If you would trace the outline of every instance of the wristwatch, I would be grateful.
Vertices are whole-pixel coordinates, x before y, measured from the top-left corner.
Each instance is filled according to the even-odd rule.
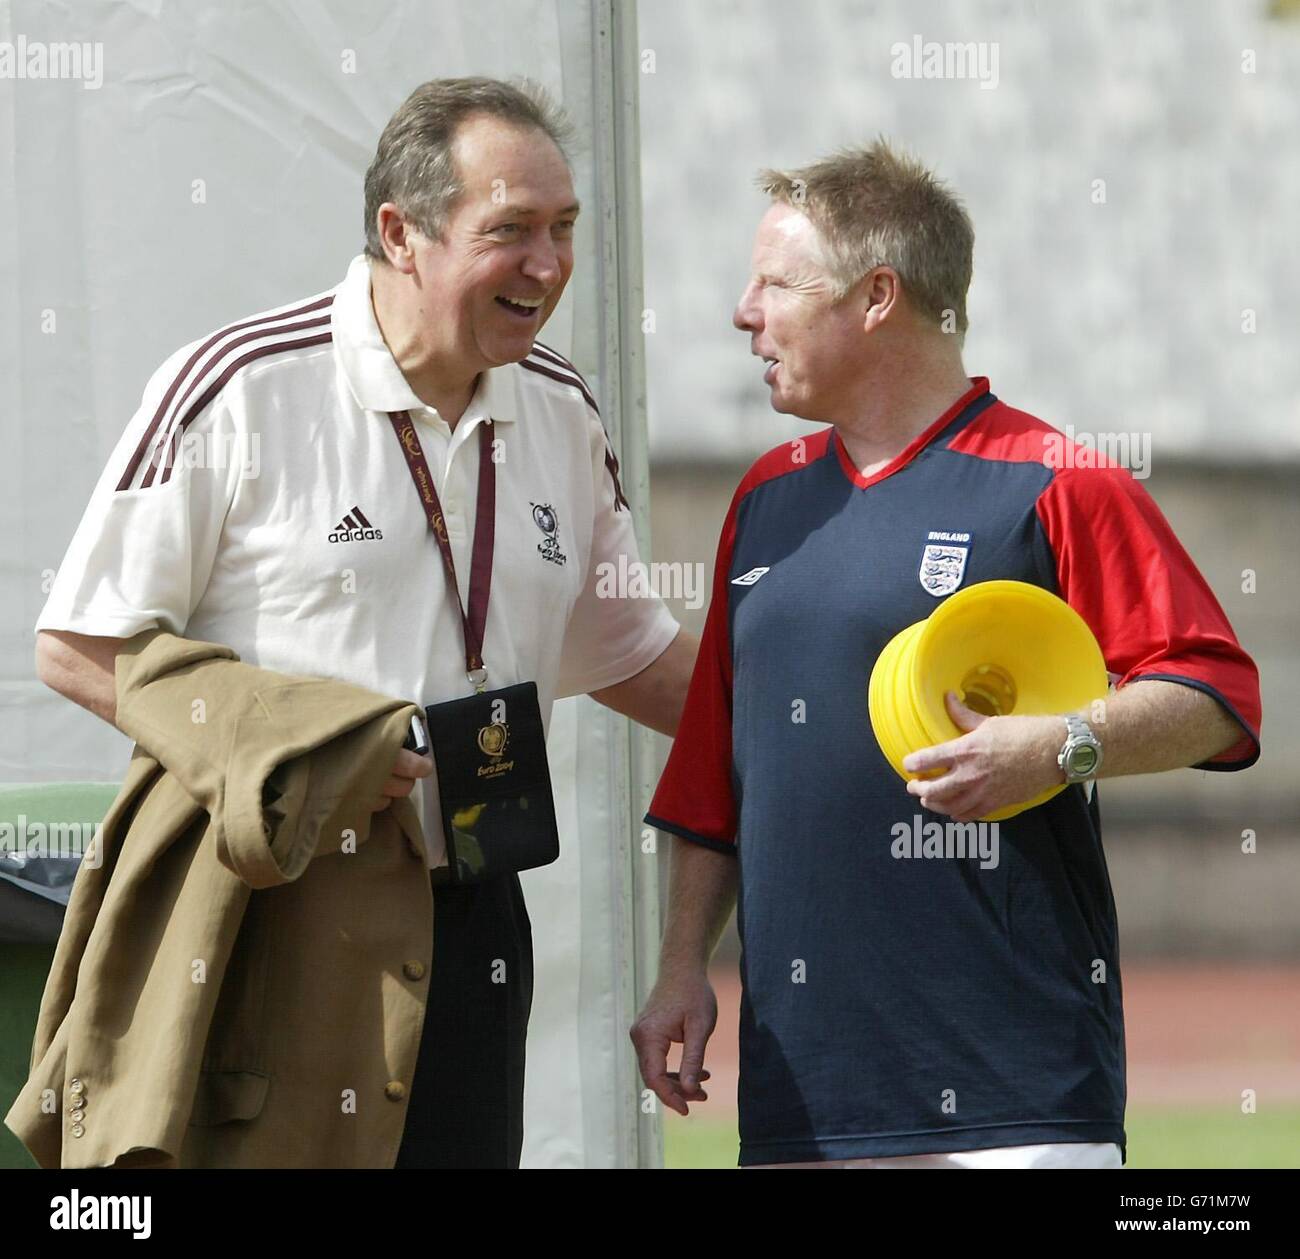
[[[1102,763],[1102,747],[1086,722],[1075,714],[1064,716],[1068,731],[1066,740],[1057,758],[1057,764],[1063,770],[1067,783],[1079,783],[1094,779]]]

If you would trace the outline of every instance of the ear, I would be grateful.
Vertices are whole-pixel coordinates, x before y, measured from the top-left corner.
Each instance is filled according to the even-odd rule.
[[[864,331],[869,333],[881,325],[893,312],[901,297],[901,282],[896,271],[889,266],[880,266],[872,269],[861,281],[864,306]]]
[[[404,274],[411,274],[415,268],[413,244],[411,237],[415,229],[407,222],[399,208],[393,202],[385,202],[376,211],[376,223],[381,244],[388,262],[396,270]]]

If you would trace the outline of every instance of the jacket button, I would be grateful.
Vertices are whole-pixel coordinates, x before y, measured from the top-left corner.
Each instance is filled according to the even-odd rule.
[[[424,964],[416,960],[411,960],[403,964],[403,972],[406,977],[411,980],[419,980],[423,978],[425,974],[425,968]]]
[[[79,1107],[71,1111],[69,1118],[74,1124],[80,1124],[84,1117],[84,1109]]]
[[[83,1137],[85,1129],[80,1123],[73,1125],[71,1129],[71,1135],[75,1138]]]
[[[396,1102],[403,1100],[406,1095],[406,1090],[404,1085],[398,1081],[390,1081],[385,1087],[384,1092],[388,1100]]]
[[[73,1094],[84,1092],[84,1082],[79,1078],[74,1077],[70,1082],[70,1089]]]

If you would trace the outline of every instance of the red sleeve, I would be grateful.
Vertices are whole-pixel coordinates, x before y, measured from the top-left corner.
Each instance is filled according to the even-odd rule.
[[[1213,696],[1242,727],[1243,736],[1234,746],[1195,767],[1212,770],[1242,770],[1257,761],[1262,710],[1257,666],[1240,645],[1220,604],[1153,500],[1125,468],[1061,469],[1037,501],[1037,512],[1055,557],[1060,595],[1086,620],[1099,641],[1109,672],[1119,675],[1118,688],[1138,679],[1162,679],[1186,684]]]
[[[717,552],[710,606],[684,710],[669,758],[646,817],[647,824],[712,848],[734,854],[737,835],[737,815],[732,752],[732,661],[728,587],[739,507],[749,493],[763,483],[795,471],[827,455],[833,429],[828,427],[807,438],[796,439],[771,449],[754,463],[736,489],[725,519]]]
[[[750,486],[743,481],[733,498],[720,536],[709,610],[683,712],[671,751],[645,820],[649,825],[715,849],[734,853],[737,827],[732,758],[732,667],[729,628],[728,574],[730,570],[738,503]]]

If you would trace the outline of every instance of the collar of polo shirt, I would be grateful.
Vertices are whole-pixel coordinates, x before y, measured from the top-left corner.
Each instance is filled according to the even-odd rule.
[[[413,392],[383,339],[373,311],[370,294],[370,262],[364,253],[353,258],[345,278],[336,291],[330,312],[333,343],[356,403],[364,410],[384,413],[410,411],[414,418],[427,415],[431,409]],[[484,372],[463,419],[490,417],[495,422],[516,420],[517,398],[510,364]]]

